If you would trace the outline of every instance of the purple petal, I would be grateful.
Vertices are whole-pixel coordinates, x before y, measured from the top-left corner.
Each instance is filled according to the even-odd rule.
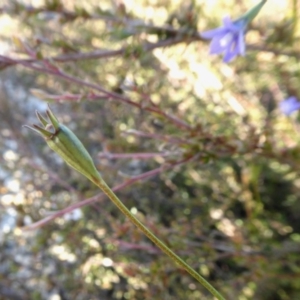
[[[238,38],[237,41],[237,47],[239,50],[239,54],[243,56],[245,55],[245,47],[246,49],[244,34],[243,32],[239,32]]]
[[[290,115],[295,111],[300,109],[300,103],[296,97],[292,96],[282,101],[279,105],[279,107],[283,114],[287,115],[288,116]]]
[[[218,35],[226,33],[226,29],[222,27],[218,28],[210,30],[200,33],[201,37],[205,38],[206,39],[211,39],[215,37],[217,35]]]
[[[227,46],[228,45],[222,45],[222,38],[225,38],[222,36],[216,36],[216,37],[212,39],[210,46],[210,54],[218,54],[223,53]]]
[[[235,31],[239,28],[231,21],[230,17],[226,16],[228,17],[224,17],[223,19],[223,23],[225,28],[232,31]]]
[[[233,22],[231,20],[228,16],[223,19],[223,26],[215,29],[204,32],[200,34],[203,38],[212,39],[210,46],[210,54],[219,54],[224,53],[224,62],[228,62],[232,60],[236,56],[245,54],[245,45],[244,36],[247,22],[242,18]]]
[[[239,54],[239,49],[238,49],[236,40],[234,40],[227,48],[225,51],[225,52],[224,56],[223,61],[227,63],[229,62]]]

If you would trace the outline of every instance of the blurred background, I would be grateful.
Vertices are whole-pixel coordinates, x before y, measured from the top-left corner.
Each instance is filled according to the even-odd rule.
[[[112,187],[122,185],[117,194],[126,206],[159,237],[221,292],[226,299],[288,300],[300,298],[300,187],[299,172],[300,153],[299,116],[297,111],[288,118],[279,111],[278,104],[291,95],[300,98],[300,36],[299,19],[300,3],[296,0],[269,0],[251,25],[246,36],[247,53],[228,64],[223,63],[222,56],[209,56],[209,42],[200,39],[199,32],[219,27],[226,14],[235,19],[260,1],[151,0],[97,1],[54,0],[2,1],[0,9],[1,46],[0,101],[0,299],[26,300],[163,299],[212,299],[211,295],[191,277],[180,269],[133,226],[93,184],[67,166],[46,144],[42,138],[21,125],[37,123],[35,109],[44,114],[48,103],[60,121],[73,130],[90,152],[105,181]],[[92,197],[96,201],[73,210],[75,205]],[[50,220],[46,219],[69,207],[68,212]],[[31,230],[23,231],[22,227],[31,225]]]

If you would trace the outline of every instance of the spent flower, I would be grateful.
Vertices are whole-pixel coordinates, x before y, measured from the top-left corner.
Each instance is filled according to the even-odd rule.
[[[46,112],[48,120],[43,117],[39,112],[36,112],[37,117],[41,123],[42,127],[35,124],[31,126],[24,125],[26,127],[33,130],[43,136],[49,147],[64,159],[64,161],[77,171],[81,173],[92,181],[98,180],[100,176],[97,170],[91,157],[81,142],[73,132],[63,124],[59,123],[56,117],[50,109],[49,106]]]

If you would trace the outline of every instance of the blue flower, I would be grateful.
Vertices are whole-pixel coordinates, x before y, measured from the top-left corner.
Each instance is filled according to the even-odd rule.
[[[231,21],[229,17],[224,17],[223,22],[224,26],[211,30],[204,32],[200,34],[203,38],[212,40],[210,46],[210,54],[217,54],[224,53],[224,57],[223,61],[227,63],[237,56],[245,54],[245,42],[244,37],[248,22],[246,18],[242,18],[233,22]]]
[[[217,54],[224,53],[224,62],[230,62],[234,58],[239,55],[245,55],[245,42],[244,38],[247,27],[250,22],[255,18],[262,8],[267,1],[268,0],[262,0],[256,5],[248,11],[235,21],[231,21],[229,17],[225,17],[223,20],[223,26],[215,29],[200,33],[200,36],[206,39],[211,39],[210,52],[212,54]]]
[[[296,97],[292,96],[282,101],[279,105],[279,107],[282,113],[288,116],[292,114],[295,110],[296,111],[300,109],[300,103]]]

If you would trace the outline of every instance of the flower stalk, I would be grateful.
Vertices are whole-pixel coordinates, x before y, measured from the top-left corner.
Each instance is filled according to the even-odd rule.
[[[267,1],[268,0],[263,0],[255,6],[249,10],[243,15],[238,19],[243,19],[247,20],[247,24],[249,24],[258,14],[264,5]]]
[[[63,158],[67,164],[85,176],[101,189],[126,217],[135,225],[162,251],[191,275],[213,295],[220,300],[226,299],[204,278],[177,255],[134,216],[115,194],[102,178],[95,166],[91,157],[81,142],[72,131],[58,121],[49,107],[47,111],[48,121],[36,111],[37,116],[43,127],[39,125],[24,126],[31,129],[43,136],[49,147]]]

